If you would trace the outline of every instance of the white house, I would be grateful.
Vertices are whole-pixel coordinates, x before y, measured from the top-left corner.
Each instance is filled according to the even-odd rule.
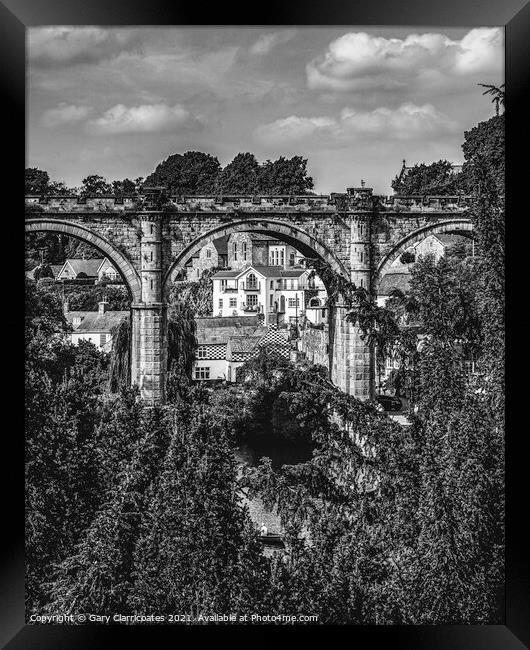
[[[101,301],[98,305],[98,311],[65,311],[65,316],[67,320],[72,326],[73,330],[70,335],[72,343],[76,345],[81,340],[86,340],[91,342],[99,349],[106,352],[110,352],[112,348],[113,328],[129,317],[129,311],[106,311],[107,303]]]
[[[296,269],[286,270],[280,266],[260,266],[254,265],[238,270],[221,271],[212,276],[213,284],[213,298],[212,313],[216,316],[236,316],[260,314],[265,325],[293,323],[306,312],[306,295],[308,291],[322,302],[326,300],[326,292],[320,280],[314,277],[310,278],[311,271],[307,269]]]

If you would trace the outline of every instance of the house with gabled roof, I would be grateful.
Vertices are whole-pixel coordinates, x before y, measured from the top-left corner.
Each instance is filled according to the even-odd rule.
[[[259,314],[265,325],[286,325],[297,322],[300,317],[306,313],[306,295],[310,292],[311,298],[320,297],[324,305],[327,296],[324,286],[318,277],[314,277],[310,270],[305,268],[285,269],[281,266],[270,266],[250,265],[241,269],[220,271],[212,276],[213,286],[213,298],[212,313],[216,316],[241,316]]]
[[[70,258],[65,261],[56,277],[57,280],[88,279],[92,279],[95,281],[100,281],[104,279],[114,281],[119,280],[120,276],[117,270],[107,257],[103,258],[93,258],[89,259],[75,258]]]
[[[107,309],[108,303],[103,301],[98,304],[98,311],[69,311],[66,303],[64,313],[67,322],[72,326],[72,331],[70,335],[71,341],[75,346],[82,340],[88,341],[92,343],[99,349],[105,352],[110,352],[112,348],[112,342],[115,330],[123,321],[129,318],[129,311],[110,311]]]
[[[290,352],[289,333],[287,329],[280,330],[274,325],[266,327],[258,316],[214,317],[196,318],[196,336],[198,345],[193,368],[193,379],[200,381],[217,380],[236,381],[236,369],[257,354],[264,346],[273,353],[289,359]]]

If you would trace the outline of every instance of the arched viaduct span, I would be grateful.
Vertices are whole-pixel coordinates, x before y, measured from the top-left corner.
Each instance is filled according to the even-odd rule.
[[[148,403],[164,403],[166,394],[167,344],[167,294],[179,271],[208,241],[235,232],[261,232],[293,245],[305,256],[318,257],[334,271],[375,293],[378,279],[389,265],[410,245],[431,233],[444,232],[460,232],[470,235],[471,225],[466,216],[470,197],[373,197],[370,188],[351,188],[344,194],[317,196],[300,196],[174,197],[171,211],[135,210],[132,197],[26,197],[26,232],[52,232],[78,238],[94,246],[112,261],[127,285],[131,298],[131,382],[139,386],[141,395]],[[330,329],[330,376],[339,388],[363,400],[372,398],[374,389],[374,369],[373,352],[361,338],[359,329],[345,320],[347,308],[338,303],[333,309],[334,317]]]

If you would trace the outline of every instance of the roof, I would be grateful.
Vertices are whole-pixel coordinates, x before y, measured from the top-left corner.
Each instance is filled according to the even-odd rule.
[[[55,278],[63,267],[64,265],[65,264],[60,264],[58,265],[51,265],[51,269],[54,276]]]
[[[255,350],[258,346],[263,336],[262,334],[255,336],[234,336],[230,337],[229,341],[230,347],[232,353],[238,353],[242,354],[249,353]]]
[[[226,344],[231,336],[242,336],[246,337],[256,335],[262,336],[267,329],[259,323],[257,316],[236,316],[234,317],[213,317],[197,318],[196,323],[197,327],[196,336],[198,344],[202,345],[207,344]]]
[[[228,236],[223,236],[223,237],[216,239],[212,242],[218,253],[218,254],[223,255],[227,255],[228,253]]]
[[[250,265],[241,269],[232,271],[220,271],[211,276],[215,279],[232,278],[236,278],[250,270],[252,270],[267,278],[299,277],[309,270],[307,269],[298,269],[286,270],[281,266],[268,266]]]
[[[71,311],[64,315],[69,323],[73,323],[74,318],[81,317],[82,319],[81,323],[73,329],[76,332],[110,332],[111,328],[118,325],[124,320],[129,317],[129,311],[108,311],[101,315],[96,311]]]
[[[244,234],[248,236],[252,241],[272,241],[277,242],[283,244],[283,242],[272,236],[260,233],[246,231],[241,233],[231,233],[234,234]],[[227,237],[231,239],[231,234]]]
[[[393,290],[397,289],[405,293],[409,289],[410,275],[409,273],[388,273],[382,277],[377,291],[378,295],[389,295]]]
[[[93,258],[91,259],[67,259],[65,263],[70,265],[77,277],[81,273],[83,273],[90,277],[94,277],[98,275],[98,271],[104,260],[103,258]]]
[[[443,233],[433,235],[441,242],[446,245],[451,245],[459,243],[466,242],[467,238],[464,236],[456,234],[449,234]]]

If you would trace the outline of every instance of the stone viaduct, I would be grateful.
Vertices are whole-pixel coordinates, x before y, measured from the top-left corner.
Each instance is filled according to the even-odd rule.
[[[91,244],[112,262],[120,273],[130,293],[132,342],[131,355],[131,383],[139,385],[141,397],[149,403],[164,403],[167,363],[167,331],[166,308],[169,289],[191,257],[210,240],[235,232],[264,233],[293,245],[305,256],[318,258],[338,273],[376,296],[379,280],[391,264],[413,243],[433,233],[458,233],[471,236],[472,226],[466,215],[472,198],[460,196],[375,196],[370,188],[361,187],[330,195],[276,196],[173,196],[162,211],[153,209],[153,198],[147,197],[140,210],[133,197],[26,196],[25,232],[50,232],[73,237]],[[338,300],[330,311],[330,376],[339,388],[363,400],[371,399],[374,387],[374,352],[361,338],[359,328],[344,320],[348,308]]]

